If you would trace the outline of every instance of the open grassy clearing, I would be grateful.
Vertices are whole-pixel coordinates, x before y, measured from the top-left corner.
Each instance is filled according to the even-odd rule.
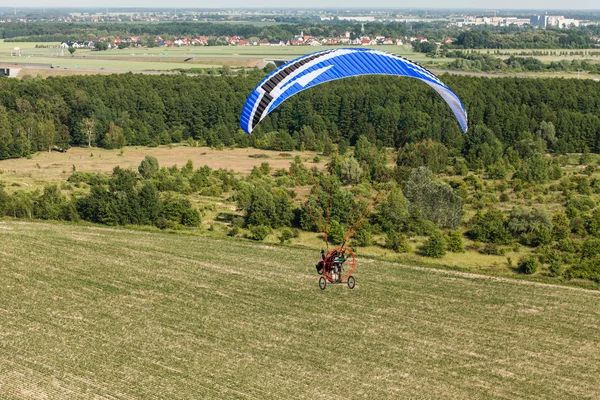
[[[64,182],[73,172],[73,165],[78,171],[111,173],[115,166],[137,170],[140,163],[147,154],[157,158],[161,166],[170,167],[174,165],[182,168],[190,159],[196,168],[206,165],[213,169],[230,169],[243,174],[249,174],[254,166],[259,166],[264,162],[268,162],[273,169],[289,168],[290,163],[296,155],[301,155],[302,159],[312,160],[317,153],[308,151],[302,152],[296,151],[284,153],[277,151],[262,150],[253,148],[216,150],[204,147],[170,146],[150,147],[137,146],[124,148],[123,153],[119,150],[108,150],[100,148],[89,148],[73,147],[65,153],[53,152],[38,152],[30,158],[0,160],[0,180],[8,185],[7,189],[29,189],[42,188],[44,184]],[[252,155],[262,155],[263,158],[249,157]],[[322,166],[326,162],[324,158],[318,165]]]
[[[228,240],[217,240],[181,234],[152,233],[92,227],[0,221],[0,393],[7,398],[32,398],[75,399],[109,397],[126,399],[193,398],[438,398],[595,398],[600,391],[600,337],[596,334],[600,318],[600,292],[596,292],[418,268],[360,259],[355,290],[333,286],[320,293],[314,268],[316,252]]]

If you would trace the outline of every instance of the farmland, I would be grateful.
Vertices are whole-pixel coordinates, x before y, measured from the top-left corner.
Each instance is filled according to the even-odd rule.
[[[220,68],[227,65],[233,69],[263,68],[269,60],[290,60],[308,53],[333,48],[329,46],[201,46],[118,49],[100,52],[87,49],[79,49],[71,56],[67,50],[58,48],[59,43],[5,42],[0,41],[0,63],[52,64],[53,68],[34,67],[30,66],[22,70],[19,76],[65,76],[85,74],[103,74],[128,72],[147,73],[157,73],[184,70],[196,71],[200,69]],[[446,71],[445,65],[454,60],[450,58],[431,58],[422,53],[413,51],[409,45],[397,46],[365,46],[371,48],[391,52],[423,64],[437,73],[449,72],[461,74],[491,76],[508,75],[523,77],[552,77],[597,79],[599,75],[573,72],[524,72],[482,73],[475,71]],[[546,63],[559,60],[598,60],[598,56],[582,56],[574,53],[566,56],[548,55],[536,55],[535,57]],[[502,55],[495,55],[491,50],[472,50],[504,59],[509,58],[505,53],[519,55],[526,50],[502,50]],[[11,56],[11,50],[17,47],[21,50],[21,57]],[[557,50],[539,50],[539,52],[553,52]],[[36,49],[36,45],[49,46]]]
[[[137,398],[388,398],[392,397],[431,398],[592,398],[599,392],[600,356],[597,329],[600,319],[600,292],[433,270],[363,259],[359,260],[356,290],[333,286],[320,293],[317,286],[313,251],[179,234],[154,233],[104,228],[4,221],[0,225],[0,334],[0,392],[9,398],[87,398],[102,397]]]

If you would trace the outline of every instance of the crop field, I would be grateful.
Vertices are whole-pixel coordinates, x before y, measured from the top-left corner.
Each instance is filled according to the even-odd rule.
[[[361,259],[357,271],[357,287],[331,286],[321,293],[313,265],[317,256],[314,251],[187,235],[80,226],[4,221],[0,223],[0,397],[14,399],[46,398],[59,399],[116,398],[127,399],[157,399],[238,398],[242,399],[453,398],[596,398],[600,390],[600,292],[531,283]]]

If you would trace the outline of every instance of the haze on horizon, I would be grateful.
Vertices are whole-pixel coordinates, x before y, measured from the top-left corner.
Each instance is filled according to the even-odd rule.
[[[300,8],[305,9],[309,8],[370,9],[386,8],[395,9],[406,9],[410,8],[421,9],[433,8],[448,9],[469,9],[480,10],[484,9],[499,10],[600,10],[600,4],[591,0],[574,0],[567,2],[560,0],[494,0],[483,2],[471,0],[457,0],[450,6],[444,0],[408,0],[401,3],[394,0],[379,0],[367,3],[360,0],[305,0],[301,2],[296,1],[264,0],[251,1],[243,0],[226,0],[219,2],[217,8],[213,2],[201,2],[194,0],[157,0],[150,2],[142,0],[131,0],[125,4],[117,0],[108,0],[101,3],[91,0],[25,0],[16,4],[17,8],[38,7],[59,8],[57,7],[96,8],[114,7],[119,8],[132,8],[136,7],[151,8],[216,8],[220,9],[227,8]],[[4,7],[11,7],[7,3]]]

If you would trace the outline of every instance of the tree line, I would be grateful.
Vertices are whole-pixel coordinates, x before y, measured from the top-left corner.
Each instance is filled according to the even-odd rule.
[[[86,40],[99,37],[121,37],[136,36],[153,38],[157,36],[175,37],[184,36],[238,36],[271,40],[289,40],[303,32],[307,35],[319,37],[343,37],[348,31],[353,39],[360,36],[382,36],[395,39],[406,37],[425,36],[431,42],[439,42],[448,37],[456,38],[452,44],[444,45],[449,48],[474,49],[584,49],[598,47],[598,43],[593,41],[591,37],[600,35],[598,25],[593,25],[567,29],[539,29],[529,26],[520,27],[512,26],[507,27],[481,26],[463,28],[448,25],[446,21],[418,22],[368,22],[364,24],[341,20],[323,21],[319,20],[263,26],[248,24],[210,22],[204,23],[190,22],[132,23],[59,23],[51,22],[5,23],[0,26],[0,37],[8,41],[51,42],[72,40]]]
[[[600,151],[600,83],[587,80],[551,79],[485,78],[447,75],[442,78],[462,99],[469,114],[469,132],[464,136],[447,106],[435,91],[415,80],[393,77],[364,77],[347,79],[322,85],[293,97],[282,104],[249,136],[239,129],[239,116],[245,99],[263,75],[257,73],[248,75],[209,77],[123,75],[66,77],[22,80],[0,79],[0,159],[25,156],[38,151],[66,150],[71,146],[101,146],[107,148],[120,148],[126,145],[158,145],[186,141],[191,145],[254,147],[279,150],[306,149],[329,152],[333,144],[342,148],[355,144],[361,134],[380,147],[397,147],[404,143],[411,144],[426,138],[442,143],[452,153],[461,153],[471,141],[484,139],[489,148],[494,148],[496,142],[505,147],[516,145],[524,133],[539,131],[543,123],[554,125],[554,138],[546,142],[548,150],[556,153],[581,152],[587,148],[594,152]]]

